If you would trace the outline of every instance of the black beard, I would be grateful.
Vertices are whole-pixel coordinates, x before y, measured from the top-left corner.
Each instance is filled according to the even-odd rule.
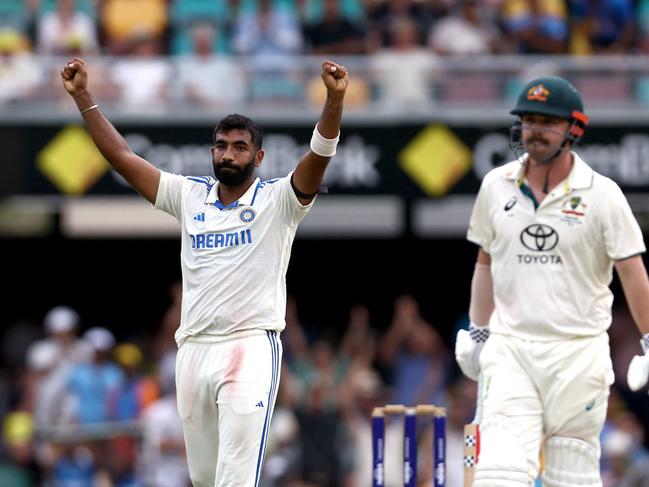
[[[254,159],[251,160],[251,161],[241,168],[235,166],[228,163],[213,164],[214,168],[214,172],[216,177],[220,183],[226,186],[238,186],[244,183],[252,174],[255,168]],[[223,170],[227,168],[228,170]]]

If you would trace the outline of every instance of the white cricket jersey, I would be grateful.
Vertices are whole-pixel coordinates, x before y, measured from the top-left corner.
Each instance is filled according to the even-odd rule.
[[[186,177],[162,172],[155,207],[176,217],[181,225],[181,264],[183,279],[183,300],[180,325],[175,336],[179,346],[189,337],[198,335],[217,339],[236,331],[253,330],[282,330],[285,326],[286,286],[285,279],[292,244],[298,224],[310,209],[314,201],[305,206],[300,203],[291,186],[290,177],[260,181],[258,177],[238,201],[224,207],[218,199],[218,182],[210,177]]]
[[[514,161],[493,170],[485,176],[475,202],[467,237],[491,256],[491,273],[493,281],[495,308],[490,321],[491,330],[495,333],[509,334],[527,340],[547,341],[571,337],[594,336],[607,330],[610,325],[613,296],[610,287],[614,262],[645,252],[645,247],[641,231],[621,190],[614,181],[596,173],[573,152],[574,163],[569,176],[547,195],[536,210],[532,199],[524,193],[524,159]]]

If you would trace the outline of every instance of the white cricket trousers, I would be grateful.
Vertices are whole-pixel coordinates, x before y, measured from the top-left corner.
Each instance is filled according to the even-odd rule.
[[[190,476],[194,487],[257,487],[261,474],[270,424],[279,383],[282,348],[278,331],[254,330],[236,333],[228,340],[207,342],[208,338],[203,336],[187,340],[178,351],[176,367],[177,401],[185,439]]]
[[[579,439],[588,443],[600,455],[600,436],[606,416],[610,386],[614,379],[607,332],[593,337],[569,339],[547,342],[534,342],[492,333],[481,352],[480,361],[485,387],[483,424],[492,423],[496,434],[481,435],[481,455],[476,469],[491,468],[486,463],[507,465],[523,451],[529,477],[534,480],[538,472],[541,441],[553,436]]]

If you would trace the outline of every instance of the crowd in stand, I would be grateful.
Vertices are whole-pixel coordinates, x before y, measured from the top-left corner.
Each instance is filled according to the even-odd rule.
[[[173,285],[171,303],[156,333],[145,338],[136,334],[116,338],[109,329],[90,326],[69,306],[57,306],[46,313],[41,323],[20,323],[7,327],[2,338],[3,361],[0,371],[2,442],[0,453],[0,485],[22,486],[50,486],[181,487],[189,484],[181,429],[175,403],[174,370],[176,351],[173,334],[180,317],[180,286]],[[283,341],[284,350],[281,385],[271,429],[262,487],[362,487],[371,485],[371,441],[370,414],[373,407],[388,404],[434,404],[448,408],[447,485],[462,486],[463,425],[471,422],[475,410],[476,384],[459,373],[444,335],[451,329],[466,326],[464,316],[455,324],[441,324],[425,319],[412,295],[397,296],[389,323],[378,323],[367,307],[359,303],[349,310],[348,321],[340,333],[307,324],[300,318],[298,302],[289,297]],[[608,419],[602,438],[604,487],[646,487],[649,456],[645,434],[649,425],[649,400],[646,394],[631,394],[626,387],[625,375],[630,356],[637,353],[636,331],[626,309],[617,310],[610,335],[617,378],[610,401]],[[386,435],[387,463],[387,485],[400,486],[403,422],[396,419],[388,423]],[[432,425],[418,424],[420,486],[432,486]]]
[[[351,89],[350,103],[365,103],[378,91],[414,93],[413,99],[397,100],[415,105],[431,91],[427,84],[436,59],[445,56],[472,56],[488,54],[564,54],[581,55],[649,53],[649,0],[206,0],[3,0],[0,4],[0,102],[33,97],[60,97],[58,70],[46,69],[31,54],[62,57],[104,55],[117,57],[111,64],[91,63],[94,92],[103,99],[120,99],[127,106],[149,106],[179,97],[196,103],[235,104],[247,97],[269,95],[286,100],[295,95],[318,97],[309,83],[295,72],[291,58],[296,55],[339,56],[353,55],[367,57],[373,70],[393,70],[397,61],[404,75],[399,78],[414,85],[406,88],[387,77],[387,86],[359,85]],[[246,71],[233,59],[238,56],[249,57],[256,70]],[[168,55],[176,56],[177,63],[168,63]],[[282,73],[280,81],[271,75],[278,71]]]
[[[265,0],[3,0],[0,25],[21,35],[36,53],[61,55],[101,53],[119,55],[130,55],[145,38],[154,45],[149,48],[159,55],[188,53],[196,25],[212,27],[212,43],[215,52],[251,55],[287,54],[365,54],[387,48],[394,48],[398,30],[413,29],[417,45],[443,54],[522,53],[562,54],[619,53],[646,49],[646,41],[649,1],[643,0]]]

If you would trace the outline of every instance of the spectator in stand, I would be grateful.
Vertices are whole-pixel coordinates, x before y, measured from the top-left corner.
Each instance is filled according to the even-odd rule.
[[[41,6],[41,0],[32,0],[30,9],[34,10],[34,27],[37,50],[40,55],[73,57],[99,54],[100,48],[96,23],[90,12],[89,2],[93,1],[92,9],[94,13],[94,0],[86,0],[86,7],[85,11],[79,7],[84,4],[79,0],[56,0],[54,10],[47,10],[40,16],[36,14]],[[60,76],[58,65],[53,68],[51,64],[40,60],[44,81],[36,94],[40,100],[55,101],[61,104],[63,109],[69,109],[69,100],[60,90]],[[94,78],[101,80],[97,89],[103,93],[102,97],[113,101],[116,97],[116,89],[105,69],[105,61],[98,58],[91,68]]]
[[[645,54],[649,54],[649,0],[639,0],[637,4],[636,13],[637,26],[638,30],[637,34],[638,42],[638,46],[641,53]]]
[[[301,376],[303,382],[304,394],[297,415],[300,428],[302,451],[302,476],[309,482],[325,487],[335,487],[341,485],[341,480],[346,474],[343,463],[344,427],[339,411],[339,389],[345,377],[345,372],[329,341],[319,339],[312,346],[312,362],[304,365]]]
[[[321,19],[305,27],[305,37],[309,51],[314,54],[325,55],[358,55],[364,52],[363,38],[365,33],[361,27],[343,16],[340,9],[340,0],[323,0],[323,13]]]
[[[175,372],[175,359],[169,355],[159,362],[159,380],[162,393],[161,397],[144,410],[142,417],[143,437],[140,465],[141,479],[142,485],[154,487],[189,487],[190,485],[182,427],[178,413],[176,403]]]
[[[349,440],[343,447],[342,456],[349,467],[348,482],[340,485],[366,485],[372,474],[372,451],[371,414],[374,407],[380,407],[390,402],[390,391],[383,383],[379,374],[373,369],[362,370],[357,368],[353,374],[348,375],[340,392],[341,404],[341,413],[344,423],[344,430],[349,434]],[[386,455],[385,463],[385,485],[396,486],[403,482],[403,459],[397,455]],[[403,421],[396,420],[386,422],[386,445],[399,445],[403,440]]]
[[[124,380],[114,402],[114,419],[127,421],[139,418],[143,410],[155,401],[159,395],[159,390],[156,382],[142,373],[141,368],[143,361],[143,356],[139,347],[132,343],[122,343],[115,348],[113,355],[116,362],[122,370]]]
[[[293,372],[300,383],[300,387],[303,392],[302,397],[303,401],[302,405],[306,407],[315,400],[319,408],[327,410],[335,410],[338,405],[338,387],[343,382],[347,369],[346,365],[336,353],[330,341],[318,337],[310,348],[310,353],[300,361],[296,361],[293,368]]]
[[[113,80],[119,89],[121,106],[126,110],[154,110],[160,107],[169,97],[169,82],[172,74],[171,67],[167,60],[161,57],[161,50],[160,39],[154,34],[145,30],[134,34],[130,41],[130,45],[127,56],[118,59],[112,68]],[[137,78],[137,83],[132,82]]]
[[[181,56],[178,61],[178,79],[183,98],[193,104],[214,107],[232,106],[240,104],[246,96],[246,80],[240,65],[225,56],[219,55],[214,52],[214,40],[217,32],[212,25],[207,23],[194,25],[191,30],[192,50],[190,54]]]
[[[3,0],[0,4],[0,29],[10,29],[25,32],[25,28],[27,27],[28,13],[27,1],[19,0]]]
[[[402,295],[397,298],[392,322],[387,332],[382,338],[379,348],[379,359],[393,372],[392,381],[394,392],[390,402],[396,404],[446,404],[445,390],[447,381],[446,372],[451,364],[449,352],[436,329],[421,316],[417,302],[411,295]]]
[[[122,370],[124,377],[124,381],[111,402],[112,416],[116,421],[133,421],[141,418],[144,410],[156,401],[159,396],[159,389],[156,381],[144,375],[141,370],[143,359],[142,351],[134,344],[126,342],[121,344],[116,347],[113,354],[116,362]],[[115,482],[115,487],[132,487],[136,485],[136,469],[138,449],[137,439],[131,435],[126,435],[112,438],[108,442],[109,447],[105,456],[111,476]]]
[[[304,83],[302,67],[294,57],[302,53],[304,43],[300,20],[295,9],[277,0],[258,0],[255,4],[255,8],[242,8],[238,12],[233,23],[233,32],[230,45],[233,53],[251,57],[250,62],[246,64],[246,71],[249,81],[249,98],[253,103],[264,104],[279,104],[284,107],[289,103],[302,101],[304,94]]]
[[[641,425],[638,420],[627,408],[624,402],[614,389],[612,389],[607,414],[607,418],[601,435],[602,447],[602,479],[603,487],[649,487],[649,478],[647,474],[649,470],[649,452],[643,445],[644,436]]]
[[[156,361],[160,359],[169,352],[173,352],[174,358],[177,350],[177,345],[173,337],[180,324],[181,317],[182,295],[182,282],[176,281],[169,286],[169,304],[161,320],[160,328],[153,341],[153,356]]]
[[[344,426],[341,431],[348,436],[348,440],[344,442],[343,449],[340,454],[341,468],[345,473],[345,485],[361,485],[360,478],[370,478],[371,467],[368,463],[371,461],[370,442],[369,423],[373,406],[384,405],[388,399],[381,378],[373,367],[377,351],[377,335],[371,326],[369,309],[361,304],[355,304],[350,309],[348,325],[343,335],[339,350],[339,356],[347,371],[343,382],[339,388],[340,411]],[[367,434],[366,439],[361,435]]]
[[[272,422],[271,423],[265,463],[260,482],[265,487],[278,487],[293,486],[301,477],[301,458],[302,446],[300,440],[300,428],[296,413],[296,406],[299,394],[296,382],[288,367],[282,367],[280,385]],[[290,325],[287,323],[286,331]]]
[[[40,67],[29,51],[26,39],[16,30],[5,28],[0,30],[0,105],[17,100],[32,97],[36,92],[42,77]]]
[[[88,15],[75,9],[75,0],[57,0],[56,9],[43,15],[37,23],[38,54],[70,56],[71,46],[83,46],[83,54],[96,53],[98,49],[98,43],[97,34],[94,22]]]
[[[39,427],[47,427],[66,421],[70,414],[70,406],[67,402],[66,389],[68,379],[72,366],[69,362],[60,363],[60,350],[52,340],[43,340],[36,343],[28,350],[27,359],[28,372],[27,379],[27,389],[24,394],[31,396],[28,402],[32,404],[32,410],[35,424]]]
[[[460,56],[488,54],[497,52],[499,48],[499,33],[492,19],[487,16],[487,6],[482,4],[479,0],[460,0],[458,4],[452,13],[433,24],[429,37],[429,44],[435,52],[441,55],[456,55]]]
[[[575,50],[574,54],[627,54],[632,46],[635,39],[635,31],[634,4],[632,0],[568,0],[572,24],[572,34],[578,38],[571,44]]]
[[[563,54],[567,51],[568,31],[568,11],[564,0],[504,0],[501,9],[501,21],[504,27],[505,33],[509,40],[513,45],[516,52],[523,54]]]
[[[283,370],[280,407],[286,421],[293,421],[289,407],[295,410],[298,427],[299,458],[294,457],[295,451],[287,445],[281,445],[282,449],[278,455],[286,457],[292,463],[278,477],[287,482],[296,471],[301,471],[301,478],[316,485],[327,487],[342,485],[341,479],[344,475],[342,467],[342,420],[339,413],[339,389],[346,379],[346,365],[335,352],[330,341],[319,337],[315,339],[313,344],[305,349],[304,334],[298,333],[288,340],[289,350],[289,367]],[[299,322],[293,299],[287,307],[287,333],[291,326]]]
[[[239,13],[234,24],[231,47],[236,54],[258,56],[281,56],[301,53],[303,46],[303,39],[299,19],[294,10],[271,0],[259,0],[255,9],[242,9]]]
[[[432,103],[431,85],[435,69],[438,64],[436,57],[419,43],[420,35],[417,24],[405,17],[391,24],[390,48],[377,50],[372,56],[370,60],[371,69],[374,74],[378,91],[378,105],[398,109],[414,108],[419,109],[427,107]],[[399,66],[399,83],[394,82],[394,66]]]
[[[365,305],[359,304],[355,304],[350,308],[348,325],[343,335],[339,349],[339,355],[342,360],[348,363],[348,367],[352,368],[357,366],[363,369],[371,368],[375,359],[376,351],[376,332],[371,328],[370,317],[370,311]]]
[[[49,310],[44,317],[43,324],[47,337],[41,341],[34,343],[33,347],[37,347],[40,343],[45,342],[53,344],[57,351],[57,355],[54,361],[60,367],[64,368],[74,364],[86,361],[90,359],[92,355],[92,350],[87,342],[78,338],[78,334],[81,321],[80,317],[76,310],[68,306],[60,305]]]
[[[168,30],[169,17],[167,0],[103,0],[101,9],[100,22],[105,38],[104,43],[110,54],[125,54],[132,46],[132,40],[143,32],[146,32],[155,39],[156,43],[165,48],[168,43]]]
[[[97,481],[99,473],[93,454],[89,448],[81,443],[68,442],[64,442],[56,446],[55,453],[55,459],[49,477],[49,485],[65,487],[89,486],[100,485]]]
[[[310,352],[308,343],[307,334],[299,315],[297,303],[294,296],[288,294],[287,298],[285,323],[286,327],[281,336],[283,348],[283,360],[289,368],[293,369],[297,363],[307,360]]]
[[[72,369],[68,383],[68,391],[74,402],[74,418],[80,423],[104,422],[115,418],[111,411],[111,404],[123,384],[124,378],[122,370],[109,358],[115,344],[115,340],[111,332],[104,328],[96,327],[88,330],[84,333],[83,338],[90,346],[93,351],[92,361],[77,364]]]
[[[42,482],[42,471],[36,461],[33,442],[34,428],[33,418],[29,413],[22,411],[15,411],[8,414],[3,418],[2,431],[2,453],[0,457],[0,485],[9,487],[27,487],[40,486]]]
[[[5,5],[13,3],[18,4],[22,3],[21,10],[19,13],[19,22],[12,25],[26,35],[29,40],[30,45],[36,46],[38,42],[37,33],[37,26],[41,16],[40,12],[41,0],[23,0],[22,2],[19,0],[9,0],[9,2],[5,2]],[[11,19],[11,14],[7,20],[7,17],[0,16],[0,24],[4,24]]]
[[[408,21],[416,25],[417,36],[415,40],[415,44],[423,46],[425,43],[425,33],[428,32],[433,21],[433,14],[428,7],[429,3],[412,0],[386,0],[379,2],[373,2],[368,5],[368,30],[371,38],[378,37],[378,42],[385,47],[394,47],[394,35],[393,37],[395,23],[401,23]]]

